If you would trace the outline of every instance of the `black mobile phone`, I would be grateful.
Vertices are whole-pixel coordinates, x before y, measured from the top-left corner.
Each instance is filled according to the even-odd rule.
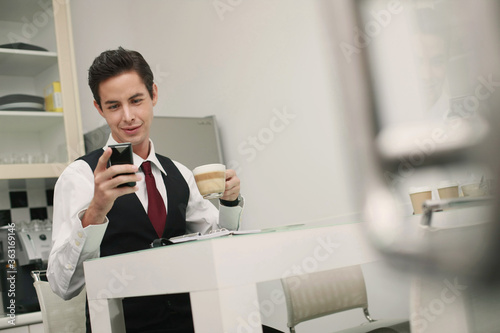
[[[113,165],[128,164],[133,164],[133,152],[131,143],[120,143],[122,144],[110,145],[109,146],[112,150],[112,154],[108,162],[108,167]],[[136,185],[136,182],[129,182],[127,183],[121,184],[117,187],[127,186],[131,186],[132,187]],[[127,174],[132,174],[131,172]]]

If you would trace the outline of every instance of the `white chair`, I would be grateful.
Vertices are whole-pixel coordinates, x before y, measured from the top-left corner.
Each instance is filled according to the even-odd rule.
[[[45,276],[45,271],[33,271],[32,275],[35,281],[34,284],[41,309],[43,325],[45,333],[86,333],[86,317],[85,313],[86,295],[85,287],[79,295],[69,300],[65,301],[53,292],[48,282],[41,279]]]
[[[359,308],[363,310],[367,322],[359,326],[342,331],[344,333],[369,332],[378,333],[387,332],[410,333],[409,320],[375,320],[370,317],[368,310],[368,301],[365,283],[361,267],[357,265],[348,267],[296,276],[292,276],[281,279],[286,301],[288,318],[287,324],[291,333],[295,333],[295,326],[302,322],[343,311]]]

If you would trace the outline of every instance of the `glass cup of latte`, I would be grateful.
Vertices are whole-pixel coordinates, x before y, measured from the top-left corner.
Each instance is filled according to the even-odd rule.
[[[225,165],[221,164],[206,164],[208,165],[197,166],[193,171],[196,183],[201,194],[205,199],[213,199],[222,197],[225,190]]]

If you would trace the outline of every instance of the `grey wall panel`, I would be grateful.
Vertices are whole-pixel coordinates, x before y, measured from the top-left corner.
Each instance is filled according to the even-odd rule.
[[[167,156],[183,164],[192,169],[199,165],[211,163],[223,163],[222,151],[215,116],[201,117],[171,117],[159,116],[154,118],[150,135],[154,143],[155,147],[157,153]],[[106,124],[84,135],[86,153],[104,146],[108,138],[110,131]]]

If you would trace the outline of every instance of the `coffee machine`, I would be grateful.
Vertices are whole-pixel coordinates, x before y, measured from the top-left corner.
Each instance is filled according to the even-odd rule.
[[[17,314],[33,312],[40,310],[39,304],[31,275],[32,271],[46,269],[52,241],[51,238],[51,231],[48,223],[39,223],[39,221],[32,221],[30,228],[17,227],[13,224],[6,226],[0,228],[0,291],[1,295],[0,300],[0,314],[6,314],[13,311]],[[15,297],[15,310],[7,307],[12,305],[11,299]],[[14,256],[15,266],[13,266],[11,261]]]

